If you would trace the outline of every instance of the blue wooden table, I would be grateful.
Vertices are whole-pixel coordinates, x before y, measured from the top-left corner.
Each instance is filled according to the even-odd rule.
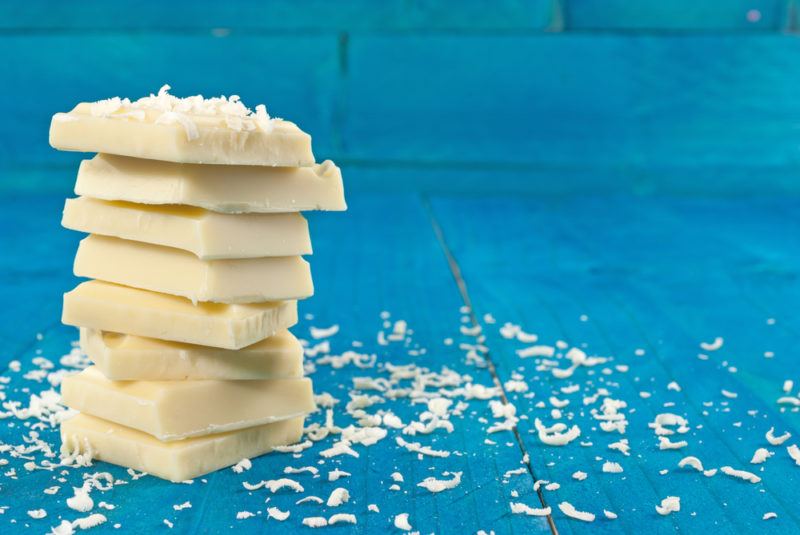
[[[412,528],[423,533],[549,533],[686,531],[791,533],[800,529],[800,471],[785,449],[800,439],[800,420],[795,406],[778,404],[786,379],[800,385],[795,356],[800,328],[794,309],[800,297],[800,200],[780,198],[737,199],[611,196],[558,198],[352,193],[347,214],[311,214],[315,253],[311,259],[318,294],[301,305],[301,321],[294,331],[313,345],[309,327],[341,326],[330,340],[330,356],[353,350],[378,357],[374,368],[327,365],[324,352],[308,356],[316,391],[340,399],[332,414],[340,427],[353,422],[345,407],[353,393],[381,396],[367,411],[390,410],[408,425],[429,407],[402,397],[393,400],[356,378],[392,378],[391,364],[425,368],[441,381],[447,369],[486,388],[498,385],[520,418],[516,429],[487,433],[496,422],[489,401],[453,394],[452,428],[412,436],[384,424],[388,436],[371,446],[353,445],[359,457],[319,455],[337,441],[332,435],[299,454],[276,453],[254,460],[252,468],[238,475],[228,468],[188,484],[171,484],[146,475],[135,480],[123,469],[100,463],[86,469],[26,470],[27,459],[0,452],[5,475],[0,477],[0,532],[41,533],[65,520],[87,516],[65,505],[86,474],[106,471],[126,483],[90,495],[115,509],[93,508],[108,519],[93,532],[170,530],[180,532],[291,532],[305,528],[302,519],[351,512],[358,522],[325,528],[339,532],[395,531],[395,516],[406,512]],[[60,294],[75,283],[69,268],[79,236],[58,227],[62,197],[27,195],[0,200],[4,308],[0,314],[5,401],[28,401],[31,394],[51,388],[46,378],[24,375],[42,366],[41,356],[57,364],[76,337],[76,330],[59,325]],[[537,344],[554,346],[558,341],[609,360],[560,380],[542,366],[543,357],[520,358],[518,351],[533,344],[508,338],[507,321],[538,335]],[[647,424],[666,411],[687,419],[689,432],[668,437],[689,442],[682,450],[660,450],[658,437]],[[550,426],[557,406],[563,422],[581,427],[580,437],[564,447],[543,445],[533,423],[537,417]],[[604,397],[626,402],[627,432],[604,432],[595,417]],[[711,478],[677,463],[688,454],[699,458],[706,469],[729,466],[755,473],[762,481],[754,484],[719,472]],[[11,417],[0,421],[0,443],[20,446],[34,421]],[[242,483],[290,477],[303,484],[304,492],[247,490]],[[460,485],[435,494],[417,485],[428,477],[451,479],[443,473],[462,472]],[[326,499],[337,486],[349,489],[350,501],[340,507],[296,502],[307,495]],[[557,506],[564,501],[598,516],[592,524],[569,518]],[[397,319],[406,321],[409,331],[401,341],[379,343],[378,332],[390,333]],[[448,457],[420,456],[399,444],[397,438],[450,453]],[[511,502],[552,509],[552,516],[538,517],[512,513]],[[681,497],[681,510],[666,517],[655,510],[667,495]],[[771,446],[764,437],[770,427],[793,436],[781,446]],[[760,446],[775,453],[761,465],[749,462]],[[317,468],[318,474],[283,475],[285,466]],[[267,516],[268,506],[292,512],[283,523]],[[486,337],[476,359],[467,349],[476,344],[477,325]],[[47,426],[40,436],[57,446],[57,432]],[[327,479],[333,468],[353,474],[334,482]],[[718,336],[725,340],[717,351],[700,349]],[[620,463],[622,473],[603,472],[605,461]],[[607,446],[627,438],[629,454]],[[42,508],[48,516],[34,520],[26,512]],[[324,409],[309,420],[324,423]],[[572,477],[580,470],[588,475],[582,482]],[[60,487],[54,495],[42,493],[50,486]],[[604,517],[604,509],[619,516],[614,520]],[[243,510],[255,516],[236,520]],[[770,511],[778,518],[761,520]]]
[[[93,513],[107,518],[91,532],[310,532],[303,519],[353,513],[357,524],[338,523],[323,529],[339,532],[401,532],[405,520],[420,533],[745,532],[800,533],[800,470],[786,448],[800,442],[797,304],[800,300],[800,143],[800,45],[797,0],[510,0],[445,2],[276,0],[133,2],[0,2],[0,50],[4,63],[0,97],[0,366],[0,533],[38,533]],[[79,236],[58,227],[81,155],[54,152],[46,143],[49,118],[83,100],[145,94],[171,83],[176,95],[236,93],[313,133],[315,154],[342,165],[350,210],[343,214],[311,214],[315,297],[302,303],[296,334],[309,342],[308,369],[318,392],[339,400],[331,409],[334,426],[377,424],[387,435],[371,445],[353,444],[354,455],[324,456],[340,437],[335,432],[299,453],[272,453],[241,473],[226,469],[185,484],[172,484],[101,463],[85,468],[27,470],[58,445],[57,428],[18,412],[57,382],[77,332],[60,324],[61,294],[77,283],[70,271]],[[120,484],[94,491],[92,511],[78,512],[66,504],[85,476],[106,471]],[[581,435],[565,446],[545,445],[535,424],[578,426]],[[292,477],[304,491],[248,489],[244,483]],[[461,482],[436,494],[420,484],[428,478],[452,482],[457,472]],[[347,488],[351,499],[337,508],[323,504],[335,488]],[[558,505],[567,503],[596,517],[590,524],[569,516]],[[662,516],[656,509],[669,496],[680,497],[681,510]],[[650,424],[679,416],[686,433],[656,434],[675,427]],[[324,406],[306,423],[312,430],[331,422]],[[567,354],[600,358],[569,372]],[[329,339],[313,339],[311,327],[340,327]],[[710,476],[678,463],[689,455],[698,458]],[[792,437],[775,446],[765,438],[770,428]],[[761,481],[751,483],[719,469],[748,471]],[[267,514],[272,507],[292,513],[283,523]],[[336,468],[351,475],[330,482]],[[286,466],[307,470],[285,475]]]

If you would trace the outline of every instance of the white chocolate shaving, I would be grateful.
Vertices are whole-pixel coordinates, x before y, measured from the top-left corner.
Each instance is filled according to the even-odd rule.
[[[435,450],[428,446],[424,446],[420,443],[416,442],[411,443],[406,441],[400,437],[396,437],[396,443],[411,452],[434,457],[440,457],[444,458],[449,457],[450,453],[449,451],[439,450]]]
[[[336,468],[328,473],[328,480],[332,482],[344,477],[348,477],[352,475],[351,473]]]
[[[235,473],[239,474],[243,472],[252,468],[252,462],[246,458],[241,460],[233,466],[231,468]]]
[[[720,469],[722,473],[729,476],[741,479],[747,481],[751,483],[757,483],[761,481],[760,477],[750,472],[742,470],[738,470],[733,468],[729,466],[722,466]]]
[[[333,490],[330,495],[326,503],[327,507],[338,507],[345,503],[349,501],[350,497],[349,491],[344,488],[340,487]]]
[[[671,513],[680,511],[681,508],[680,497],[672,496],[668,496],[662,500],[660,505],[656,505],[655,508],[658,514],[665,516],[671,514]]]
[[[357,524],[357,519],[354,514],[344,513],[338,513],[333,515],[328,518],[328,525],[334,525],[340,523]]]
[[[765,436],[766,439],[771,445],[776,446],[782,445],[785,442],[792,436],[790,432],[786,432],[779,436],[774,436],[774,427],[771,427],[767,432]]]
[[[339,324],[335,324],[327,328],[310,327],[310,331],[311,337],[315,339],[328,338],[335,335],[339,332]]]
[[[185,130],[189,141],[196,140],[199,136],[196,124],[192,117],[216,118],[223,124],[233,131],[252,131],[258,129],[267,133],[272,131],[275,120],[270,118],[263,103],[255,107],[255,112],[245,106],[237,95],[205,98],[201,95],[180,98],[169,94],[170,85],[163,85],[156,96],[152,94],[134,101],[124,98],[115,97],[91,103],[90,112],[91,116],[125,120],[131,119],[141,121],[146,119],[146,111],[159,113],[155,120],[155,124],[166,124],[179,123]],[[60,114],[57,120],[63,120],[69,115]]]
[[[319,470],[313,466],[306,466],[297,468],[289,466],[285,466],[283,472],[286,474],[292,475],[304,473],[309,473],[313,475],[318,474]]]
[[[444,472],[443,475],[448,476],[453,476],[449,479],[441,480],[432,477],[428,477],[416,486],[422,487],[431,492],[436,493],[455,488],[461,483],[462,472],[456,472],[452,473],[448,472]]]
[[[242,482],[242,484],[245,489],[252,491],[265,487],[273,493],[275,493],[285,488],[288,488],[297,492],[303,492],[304,490],[303,486],[296,481],[288,478],[282,478],[275,480],[263,480],[257,483]]]
[[[296,505],[312,502],[319,504],[325,503],[325,501],[317,496],[310,495],[310,496],[305,497],[295,502]]]
[[[764,448],[758,448],[754,453],[751,459],[750,464],[759,464],[763,463],[770,457],[775,454]]]
[[[104,523],[107,521],[107,517],[104,515],[99,513],[95,513],[90,515],[86,517],[79,518],[73,521],[73,526],[83,530],[91,529]]]
[[[575,508],[570,502],[564,501],[558,504],[559,509],[567,516],[571,518],[586,522],[592,522],[595,520],[595,516],[593,513],[580,511]]]
[[[602,471],[606,473],[623,473],[623,467],[618,463],[609,461],[605,461],[602,467]]]
[[[74,496],[66,500],[67,506],[75,511],[84,512],[90,511],[94,506],[94,502],[90,496],[87,487],[81,488],[73,488]]]
[[[307,517],[302,519],[302,524],[308,527],[314,528],[327,527],[328,523],[327,519],[323,517]]]
[[[189,508],[193,507],[192,506],[191,502],[187,501],[186,501],[181,504],[179,504],[173,505],[173,509],[176,511],[180,511]]]
[[[285,521],[291,515],[290,511],[283,511],[275,507],[268,507],[267,510],[268,517],[280,521]]]
[[[797,444],[793,444],[787,447],[787,451],[789,455],[794,461],[796,465],[800,466],[800,449]]]
[[[531,516],[547,516],[551,514],[552,510],[550,507],[538,508],[533,508],[526,504],[519,502],[511,502],[510,506],[512,514],[519,514]]]
[[[699,458],[692,456],[687,456],[680,460],[678,464],[679,467],[682,468],[686,466],[693,468],[698,471],[703,472],[704,468]]]
[[[409,515],[408,513],[400,513],[394,517],[394,521],[393,522],[395,527],[402,530],[407,531],[412,531],[413,528],[408,519]]]
[[[688,446],[688,442],[684,440],[672,442],[668,437],[664,436],[659,436],[659,450],[672,450],[681,449]]]
[[[711,343],[705,342],[700,342],[700,348],[706,351],[714,351],[718,350],[723,346],[724,340],[722,337],[716,337]]]
[[[563,446],[573,441],[579,437],[581,432],[580,428],[574,424],[568,431],[566,425],[562,423],[557,423],[549,427],[545,426],[537,417],[534,422],[540,441],[547,445],[556,446]]]

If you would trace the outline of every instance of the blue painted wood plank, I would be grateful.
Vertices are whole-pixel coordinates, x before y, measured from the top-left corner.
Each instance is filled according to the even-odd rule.
[[[340,323],[342,331],[357,333],[354,338],[363,341],[367,350],[376,352],[382,362],[411,362],[436,370],[443,366],[474,376],[477,383],[492,385],[488,371],[464,367],[462,352],[455,346],[441,345],[446,336],[459,339],[461,301],[429,222],[417,196],[349,195],[348,212],[341,217],[334,214],[308,213],[314,244],[312,271],[318,292],[308,306],[318,324]],[[482,529],[518,533],[537,532],[550,533],[545,520],[510,517],[508,505],[513,489],[532,501],[532,480],[524,475],[512,485],[501,484],[505,471],[521,467],[521,454],[514,442],[501,442],[491,447],[483,444],[484,433],[476,427],[477,422],[456,422],[456,434],[433,437],[433,447],[464,452],[444,462],[415,463],[412,455],[399,448],[390,448],[387,454],[376,453],[370,460],[370,470],[387,476],[396,466],[401,472],[414,474],[408,480],[417,481],[433,473],[429,471],[434,465],[439,470],[463,470],[472,482],[455,495],[443,493],[431,500],[419,489],[398,495],[385,492],[388,486],[367,488],[366,495],[378,497],[382,491],[390,512],[411,510],[418,523],[413,527],[422,531],[464,533]],[[425,356],[404,358],[401,350],[376,346],[374,339],[377,315],[384,310],[390,312],[393,320],[405,319],[414,331],[414,339],[429,350]],[[469,410],[488,417],[489,411],[484,402],[472,403]],[[343,380],[334,373],[330,379],[321,381],[330,388]],[[425,438],[417,436],[408,438],[427,443]],[[408,412],[399,414],[406,421],[409,417]],[[378,524],[372,529],[379,529],[386,524]]]
[[[727,401],[717,395],[713,406],[703,411],[711,414],[706,425],[714,431],[721,446],[710,450],[746,467],[756,446],[766,445],[763,435],[770,425],[796,429],[798,421],[777,411],[775,400],[786,375],[785,364],[766,362],[763,357],[765,341],[783,346],[789,341],[769,332],[763,313],[755,308],[741,295],[736,279],[750,278],[746,265],[755,258],[746,250],[752,242],[746,234],[728,242],[721,228],[763,227],[774,228],[783,224],[782,218],[768,215],[776,203],[734,203],[721,209],[718,204],[701,202],[689,210],[693,215],[684,218],[680,204],[655,212],[635,207],[630,212],[656,243],[669,243],[661,233],[666,227],[695,229],[695,236],[669,246],[670,258],[691,258],[687,266],[678,266],[655,278],[624,277],[633,283],[630,288],[621,283],[626,300],[638,301],[636,318],[642,322],[652,342],[657,340],[663,360],[671,375],[679,381],[689,401],[699,408],[723,388],[738,393],[737,399]],[[781,448],[776,448],[780,456],[765,466],[762,475],[767,493],[749,497],[754,506],[747,511],[780,507],[796,524],[798,510],[785,496],[800,484],[796,470],[786,473],[787,459]],[[707,333],[725,334],[725,348],[705,362],[689,356],[699,340],[714,337]],[[628,242],[627,246],[609,248],[623,252],[614,259],[625,264],[625,251],[636,249]],[[720,220],[710,227],[700,223],[714,212]],[[697,214],[707,208],[710,214],[697,218]],[[744,414],[749,410],[758,410],[756,415]],[[758,521],[757,515],[751,515],[750,522]],[[778,246],[774,251],[792,251]],[[731,497],[726,488],[720,495]]]
[[[452,213],[468,213],[478,209],[478,202],[471,202],[453,211],[451,207],[460,203],[434,199],[434,210],[445,226],[445,235],[459,261],[478,315],[491,312],[500,323],[486,326],[489,342],[505,381],[513,371],[520,372],[536,394],[534,398],[515,397],[519,410],[528,416],[521,429],[537,459],[537,464],[547,466],[542,478],[561,483],[561,489],[547,495],[551,503],[568,500],[581,510],[588,510],[600,516],[587,530],[615,532],[652,522],[656,517],[651,503],[656,503],[662,483],[644,471],[641,465],[607,449],[606,445],[623,437],[615,434],[606,436],[596,429],[596,422],[588,425],[581,420],[582,434],[581,439],[597,446],[590,448],[575,444],[562,448],[552,448],[541,445],[535,436],[532,421],[535,416],[549,421],[548,410],[536,409],[536,403],[554,396],[571,399],[572,406],[581,405],[581,397],[563,395],[557,388],[574,384],[582,385],[581,396],[592,395],[594,389],[605,386],[613,388],[602,375],[594,385],[583,386],[586,377],[579,371],[575,380],[556,382],[546,373],[536,372],[533,360],[521,361],[513,353],[523,345],[510,343],[497,335],[497,327],[505,321],[521,322],[525,329],[539,334],[541,343],[552,344],[559,338],[576,345],[588,343],[587,351],[608,355],[588,330],[575,331],[580,312],[575,311],[574,299],[558,280],[553,264],[571,260],[554,247],[558,242],[545,243],[548,228],[553,226],[552,219],[565,208],[547,210],[547,203],[529,202],[522,217],[514,204],[503,199],[483,205],[473,223],[454,225]],[[630,439],[634,455],[651,446],[653,440],[649,433],[630,429],[625,436]],[[601,474],[600,469],[603,459],[620,461],[626,469],[625,475]],[[602,519],[603,508],[616,513],[624,519],[622,524]],[[588,479],[580,483],[573,482],[570,475],[577,470],[588,472]],[[671,519],[666,519],[659,528],[670,531],[676,526]],[[503,227],[488,225],[487,221],[504,219]],[[638,502],[626,499],[634,488]],[[620,363],[629,355],[615,355]],[[557,524],[568,522],[557,516]],[[582,531],[579,523],[571,529]],[[569,406],[564,413],[572,413]]]
[[[623,40],[604,36],[491,36],[471,37],[448,35],[377,36],[353,36],[350,46],[348,108],[343,132],[346,155],[357,158],[420,162],[537,163],[567,164],[579,156],[583,163],[597,165],[620,161],[633,152],[631,131],[635,128],[631,112],[626,112],[633,98],[634,80],[626,75],[633,69]]]
[[[159,30],[180,30],[222,28],[237,30],[275,30],[351,31],[442,30],[492,30],[545,29],[551,25],[555,11],[556,0],[502,0],[490,2],[483,0],[460,1],[457,9],[446,3],[427,0],[410,2],[404,0],[331,2],[323,0],[290,1],[286,0],[217,2],[208,0],[167,2],[149,5],[145,8],[133,1],[116,2],[113,7],[99,0],[84,0],[65,4],[36,0],[25,4],[3,3],[0,7],[0,29],[49,29],[62,31],[68,29]],[[131,14],[121,18],[120,13]]]
[[[69,289],[78,280],[71,277],[72,260],[77,246],[78,235],[59,228],[63,200],[55,197],[37,197],[34,203],[29,197],[3,196],[1,201],[5,209],[0,214],[0,223],[6,230],[0,236],[3,251],[0,255],[0,269],[6,275],[0,283],[0,288],[3,296],[16,296],[18,303],[0,310],[0,337],[3,341],[0,359],[0,369],[4,369],[10,359],[19,359],[22,353],[29,350],[35,339],[36,334],[51,328],[59,322],[61,303],[57,297]],[[20,331],[20,325],[29,326],[25,331]]]
[[[391,191],[413,192],[482,194],[489,191],[494,194],[525,193],[551,197],[575,195],[636,194],[643,195],[666,194],[674,195],[739,197],[753,195],[795,195],[798,191],[798,167],[788,164],[784,166],[762,166],[757,164],[699,165],[650,166],[646,164],[630,165],[586,167],[578,160],[564,166],[497,164],[480,165],[460,164],[410,164],[399,162],[364,162],[342,159],[349,186],[360,190],[384,192]]]
[[[479,191],[489,179],[499,191],[555,194],[577,192],[777,193],[797,191],[796,173],[800,172],[800,146],[794,140],[800,115],[798,41],[795,36],[679,36],[435,34],[355,35],[345,44],[335,35],[198,35],[92,33],[77,37],[68,35],[0,36],[0,45],[8,52],[9,81],[0,91],[11,105],[0,128],[0,170],[13,171],[0,174],[0,191],[68,191],[73,179],[50,181],[54,170],[74,170],[79,156],[50,150],[46,134],[50,115],[80,100],[149,93],[168,80],[179,94],[238,92],[249,103],[265,101],[272,112],[292,119],[314,134],[317,158],[332,157],[352,170],[352,185],[366,189]]]
[[[660,43],[645,40],[640,45],[637,107],[641,121],[642,150],[646,164],[653,167],[691,164],[711,166],[732,163],[748,166],[755,164],[767,166],[796,165],[800,159],[797,144],[792,142],[800,112],[800,99],[792,88],[795,83],[792,65],[796,59],[800,40],[793,37],[719,38],[701,36],[691,39],[671,39]],[[752,139],[759,139],[765,149],[757,156],[752,149]],[[776,50],[784,46],[785,54]]]
[[[541,169],[612,168],[641,170],[698,166],[731,168],[737,165],[796,168],[800,154],[794,133],[800,110],[796,92],[800,41],[793,36],[636,36],[563,34],[540,36],[354,36],[351,41],[348,75],[347,113],[343,130],[345,154],[356,159],[470,164],[531,164]]]
[[[753,31],[778,30],[784,28],[791,2],[787,0],[714,0],[699,2],[688,0],[626,2],[622,0],[567,0],[564,4],[564,30],[664,30],[683,31],[714,30]]]
[[[483,442],[490,412],[485,401],[470,401],[462,416],[452,416],[456,430],[404,438],[453,452],[447,459],[417,457],[395,444],[396,430],[372,447],[354,446],[362,456],[321,459],[317,451],[332,444],[329,438],[297,459],[290,454],[273,454],[254,460],[252,469],[240,475],[224,469],[189,485],[168,483],[148,476],[133,482],[124,470],[101,463],[87,470],[69,470],[60,483],[61,473],[23,470],[23,460],[12,458],[4,470],[17,469],[17,480],[0,475],[0,506],[11,506],[0,518],[3,533],[41,532],[60,521],[84,516],[65,507],[71,486],[80,486],[84,472],[106,471],[129,482],[107,493],[93,492],[93,498],[115,504],[114,511],[94,509],[108,516],[108,523],[95,529],[97,533],[114,533],[116,522],[125,530],[139,533],[165,529],[164,518],[174,524],[174,530],[183,533],[227,531],[293,533],[302,528],[301,518],[344,512],[357,513],[358,525],[330,528],[338,532],[369,533],[393,528],[393,515],[408,511],[412,525],[423,532],[462,534],[492,529],[497,533],[550,533],[544,519],[510,516],[508,504],[516,491],[527,503],[534,503],[533,482],[526,472],[503,484],[504,472],[524,466],[517,442],[503,440],[490,447]],[[309,214],[316,253],[310,258],[317,294],[300,305],[301,322],[293,332],[309,340],[308,327],[340,324],[340,332],[330,340],[335,355],[349,349],[378,354],[379,368],[364,370],[349,365],[339,369],[317,363],[312,375],[317,393],[328,392],[342,401],[334,416],[337,426],[351,422],[341,409],[356,376],[387,375],[386,364],[415,364],[439,373],[443,367],[471,375],[477,384],[492,385],[488,370],[465,366],[459,346],[442,343],[447,336],[459,340],[461,301],[426,214],[416,196],[349,195],[350,210],[343,214]],[[34,356],[42,355],[57,363],[76,336],[75,330],[58,324],[61,291],[74,283],[70,270],[77,234],[58,228],[61,198],[34,196],[0,199],[1,222],[21,232],[0,234],[1,267],[14,269],[13,283],[3,287],[3,296],[15,306],[4,310],[2,365],[13,359],[22,361],[22,373],[5,370],[7,400],[27,400],[29,394],[45,387],[22,377]],[[294,505],[300,495],[245,490],[241,482],[280,478],[285,465],[318,467],[322,477],[292,476],[304,485],[306,493],[326,498],[337,485],[350,489],[351,501],[337,509],[312,504]],[[410,355],[413,344],[378,345],[376,333],[383,328],[381,311],[390,311],[392,320],[406,319],[415,342],[429,351],[423,356]],[[428,476],[440,477],[445,470],[464,472],[460,487],[435,495],[415,485]],[[18,444],[31,425],[9,417],[0,424],[0,444]],[[379,407],[392,410],[406,422],[416,419],[425,406],[402,400],[382,402]],[[275,506],[293,513],[284,524],[266,519],[265,508]],[[327,471],[337,467],[353,475],[337,482],[327,482]],[[405,475],[400,491],[389,491],[394,470]],[[29,518],[25,511],[44,507],[49,515],[40,521]],[[54,484],[63,487],[55,496],[45,496],[41,490]],[[52,429],[42,429],[41,436],[54,444],[59,443]],[[236,520],[237,511],[260,513],[255,519]],[[172,506],[190,501],[193,508],[176,512]],[[369,503],[378,504],[381,513],[366,512]],[[321,411],[310,418],[321,423],[325,417]],[[360,341],[364,346],[355,348],[350,341]]]
[[[582,509],[600,513],[604,507],[620,514],[618,522],[570,523],[575,532],[646,528],[669,533],[676,528],[726,533],[757,530],[780,533],[798,530],[800,511],[792,499],[800,487],[800,475],[783,448],[768,446],[763,435],[771,425],[798,435],[798,413],[779,411],[776,402],[783,380],[792,377],[788,363],[763,358],[767,346],[784,354],[796,345],[796,334],[780,333],[766,323],[764,310],[752,304],[756,295],[769,305],[790,303],[797,290],[797,277],[770,278],[768,284],[751,267],[780,257],[783,268],[797,274],[796,236],[783,234],[788,214],[797,207],[797,200],[732,201],[714,200],[692,201],[603,197],[552,201],[502,198],[460,199],[433,198],[433,210],[458,261],[479,317],[492,312],[499,324],[483,326],[504,381],[515,370],[521,372],[537,394],[533,399],[515,398],[530,417],[548,418],[550,407],[536,408],[536,400],[544,400],[570,381],[559,382],[514,354],[521,346],[497,335],[497,325],[509,320],[539,334],[542,344],[562,339],[573,345],[586,343],[587,353],[614,357],[607,374],[598,369],[577,371],[574,381],[583,386],[582,396],[601,386],[628,403],[630,458],[606,449],[608,443],[623,437],[600,432],[586,410],[576,408],[574,418],[592,447],[539,448],[537,465],[546,467],[542,477],[560,482],[561,488],[547,495],[551,503],[566,499]],[[688,447],[675,451],[658,451],[656,438],[647,425],[660,412],[674,412],[689,419]],[[719,475],[710,478],[677,468],[677,461],[686,455],[697,455],[707,468],[728,465],[757,473],[764,480],[756,486]],[[682,495],[682,511],[665,519],[655,513],[654,506],[666,495]],[[707,360],[698,359],[699,343],[723,335],[727,343]],[[750,458],[757,447],[767,447],[777,454],[764,465],[751,465]],[[603,474],[599,468],[604,458],[622,463],[623,474]],[[578,484],[569,477],[578,468],[589,473],[589,479]],[[537,440],[523,420],[522,429],[532,452]],[[780,521],[764,522],[760,516],[769,511],[777,511]],[[680,384],[680,392],[666,388],[671,380]],[[739,395],[733,400],[722,395],[723,388]],[[618,363],[630,366],[626,372],[614,368]],[[643,390],[652,397],[639,398]]]
[[[7,119],[0,126],[0,159],[3,169],[61,167],[75,170],[79,155],[54,151],[48,144],[49,121],[54,112],[70,110],[76,103],[118,95],[136,98],[155,92],[165,83],[172,85],[174,94],[182,96],[201,93],[207,96],[239,94],[251,107],[264,101],[273,115],[287,117],[314,134],[315,152],[320,159],[329,155],[334,144],[333,126],[338,90],[338,42],[335,36],[260,36],[234,35],[230,36],[141,34],[120,35],[106,34],[79,35],[0,36],[0,48],[5,52],[7,80],[3,87],[4,98],[12,99],[15,104],[7,108]],[[2,181],[10,180],[11,174],[3,173]]]

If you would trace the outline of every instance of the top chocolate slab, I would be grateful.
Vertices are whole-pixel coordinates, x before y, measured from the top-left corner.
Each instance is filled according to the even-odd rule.
[[[95,152],[180,163],[290,167],[306,167],[314,165],[315,161],[311,146],[311,137],[293,123],[269,117],[264,106],[259,104],[254,112],[246,107],[237,96],[204,98],[200,95],[182,98],[168,94],[169,86],[165,86],[156,94],[133,101],[117,97],[90,103],[80,103],[71,112],[54,114],[50,129],[50,145],[59,150],[85,152]]]

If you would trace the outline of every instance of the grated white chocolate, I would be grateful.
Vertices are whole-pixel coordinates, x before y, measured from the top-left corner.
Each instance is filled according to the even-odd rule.
[[[183,163],[211,163],[233,165],[288,166],[313,166],[314,158],[311,148],[311,137],[291,122],[270,118],[264,105],[257,105],[254,110],[244,105],[238,95],[207,98],[197,95],[182,98],[169,94],[170,86],[165,84],[157,93],[135,100],[117,97],[91,102],[80,103],[68,113],[58,113],[53,116],[50,131],[50,143],[55,149],[84,152],[96,152]]]
[[[145,121],[149,112],[156,112],[155,124],[167,124],[178,123],[186,130],[187,138],[191,140],[198,138],[197,126],[192,117],[200,117],[216,119],[232,130],[239,132],[259,129],[267,133],[272,131],[275,119],[270,118],[265,106],[261,104],[257,105],[254,112],[244,104],[238,95],[204,98],[201,94],[182,98],[170,94],[171,85],[164,84],[157,93],[132,101],[127,98],[114,97],[94,102],[89,104],[89,112],[94,117],[141,120]]]

